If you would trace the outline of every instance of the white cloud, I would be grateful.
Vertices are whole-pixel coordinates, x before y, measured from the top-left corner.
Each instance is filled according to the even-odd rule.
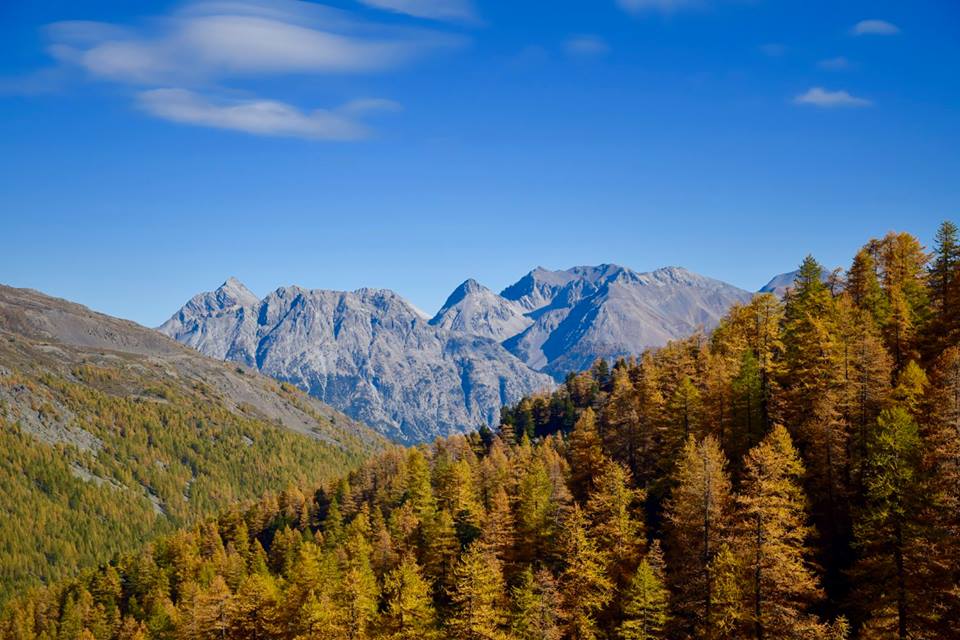
[[[473,3],[468,0],[359,0],[362,4],[379,9],[410,15],[416,17],[436,20],[458,22],[473,22],[478,19]]]
[[[609,45],[600,37],[593,35],[580,35],[569,38],[564,44],[564,48],[568,55],[584,58],[602,56],[610,51]]]
[[[877,19],[859,21],[850,31],[855,35],[895,35],[901,32],[898,26],[886,21]]]
[[[640,13],[646,11],[658,11],[664,13],[670,13],[679,10],[700,6],[703,3],[699,0],[615,0],[620,8],[630,13]]]
[[[266,136],[292,137],[319,140],[355,140],[368,137],[370,132],[368,128],[351,117],[357,114],[357,104],[350,103],[339,109],[304,112],[291,105],[282,102],[260,99],[233,101],[217,101],[192,91],[174,88],[146,90],[137,94],[137,104],[144,112],[159,118],[179,123],[238,131]]]
[[[833,58],[825,59],[818,62],[819,67],[826,70],[837,71],[841,71],[849,69],[852,67],[852,63],[844,56],[839,56]]]
[[[793,100],[795,104],[809,105],[822,108],[857,107],[864,107],[871,106],[872,102],[866,99],[853,96],[846,91],[842,90],[833,91],[827,90],[821,87],[813,87],[804,93],[797,96]]]
[[[361,22],[346,13],[307,3],[274,2],[239,0],[231,2],[195,2],[169,17],[152,22],[145,28],[131,30],[103,23],[85,22],[63,22],[52,25],[48,30],[52,43],[48,50],[58,61],[80,67],[96,77],[117,81],[144,84],[189,84],[230,77],[277,74],[370,72],[394,68],[437,49],[455,46],[463,42],[460,37],[432,30],[404,28]]]
[[[414,28],[368,21],[348,12],[313,3],[290,0],[187,0],[177,11],[129,26],[87,21],[60,22],[47,26],[48,52],[59,63],[54,69],[60,73],[74,75],[78,69],[93,79],[140,86],[134,96],[138,108],[149,115],[174,122],[246,132],[253,134],[327,140],[355,140],[369,136],[370,130],[358,119],[377,112],[398,110],[401,106],[389,100],[365,98],[352,100],[335,109],[304,110],[292,104],[265,98],[228,100],[212,97],[211,87],[230,95],[229,85],[238,80],[293,75],[355,74],[388,71],[435,52],[463,46],[465,37],[433,28]],[[454,9],[472,0],[371,0],[379,5],[432,7],[435,15],[460,15]]]

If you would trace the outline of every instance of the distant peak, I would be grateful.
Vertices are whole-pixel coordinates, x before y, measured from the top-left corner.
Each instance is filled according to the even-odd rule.
[[[448,297],[438,315],[445,310],[450,308],[462,301],[468,296],[472,294],[483,293],[489,291],[488,289],[474,279],[470,278],[461,283]]]
[[[242,305],[256,304],[259,300],[256,295],[239,280],[232,276],[227,278],[224,282],[215,292],[219,298],[223,298],[231,300]]]
[[[464,281],[455,291],[461,291],[465,293],[469,293],[481,291],[485,290],[486,288],[474,279],[471,278]]]
[[[236,289],[249,290],[240,280],[235,277],[229,276],[219,288],[229,288]]]

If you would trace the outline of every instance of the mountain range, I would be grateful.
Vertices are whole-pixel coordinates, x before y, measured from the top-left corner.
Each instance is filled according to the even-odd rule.
[[[214,291],[197,294],[159,328],[161,332],[212,357],[238,362],[298,387],[399,442],[412,443],[497,423],[500,407],[537,391],[548,389],[570,372],[587,368],[597,359],[634,355],[701,330],[710,331],[731,305],[748,301],[753,293],[675,266],[641,274],[620,265],[608,264],[559,270],[535,268],[498,294],[470,278],[456,288],[430,320],[399,295],[386,289],[363,289],[347,292],[282,286],[261,299],[233,277]]]

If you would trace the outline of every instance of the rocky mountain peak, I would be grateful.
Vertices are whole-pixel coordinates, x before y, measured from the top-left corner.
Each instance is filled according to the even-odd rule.
[[[232,276],[213,292],[214,295],[223,308],[234,305],[245,306],[255,306],[259,301],[258,297],[239,280]]]

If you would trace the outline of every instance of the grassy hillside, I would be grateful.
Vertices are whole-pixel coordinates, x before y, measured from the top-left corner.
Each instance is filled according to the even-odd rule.
[[[27,585],[58,579],[142,545],[145,541],[235,504],[290,485],[313,486],[349,470],[383,445],[378,435],[295,389],[246,370],[207,359],[150,330],[30,291],[0,287],[0,514],[0,600]]]

